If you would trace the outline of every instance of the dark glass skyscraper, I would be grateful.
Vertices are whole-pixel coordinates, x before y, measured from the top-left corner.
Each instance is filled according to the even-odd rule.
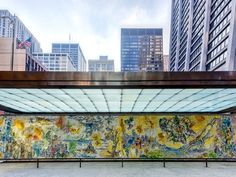
[[[121,71],[162,71],[163,69],[163,34],[162,29],[156,28],[122,28],[121,31]]]

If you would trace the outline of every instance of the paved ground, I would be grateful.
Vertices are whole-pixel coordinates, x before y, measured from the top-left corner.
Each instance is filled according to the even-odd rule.
[[[36,168],[36,164],[6,164],[0,163],[0,177],[236,177],[236,163],[209,163],[209,168],[205,168],[205,163],[167,163],[165,168],[163,168],[161,163],[124,163],[124,168],[122,168],[120,163],[94,163],[83,163],[81,168],[79,168],[79,163],[45,163],[41,164],[39,169]]]

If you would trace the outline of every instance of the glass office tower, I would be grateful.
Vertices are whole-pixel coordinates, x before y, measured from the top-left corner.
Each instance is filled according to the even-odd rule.
[[[76,70],[79,71],[86,71],[86,61],[85,59],[82,51],[79,44],[77,43],[53,43],[52,46],[52,53],[68,53],[76,67]]]
[[[134,71],[132,72],[139,71],[163,71],[163,40],[162,29],[156,28],[122,28],[121,31],[121,71]]]
[[[172,0],[172,12],[170,42],[170,48],[169,71],[227,71],[236,70],[235,54],[236,44],[236,17],[235,13],[236,5],[236,0]]]

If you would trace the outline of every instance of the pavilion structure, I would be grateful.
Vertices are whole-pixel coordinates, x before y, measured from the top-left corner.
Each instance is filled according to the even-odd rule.
[[[0,72],[0,109],[8,113],[0,117],[0,159],[20,159],[53,158],[65,159],[70,158],[105,158],[115,159],[119,158],[132,159],[184,158],[188,159],[232,159],[236,157],[236,120],[234,114],[236,106],[236,72],[136,72],[130,73],[112,72]]]

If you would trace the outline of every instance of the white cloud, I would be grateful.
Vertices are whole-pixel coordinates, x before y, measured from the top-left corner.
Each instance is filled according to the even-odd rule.
[[[138,25],[143,24],[144,21],[147,21],[148,17],[149,18],[147,14],[147,11],[141,7],[137,6],[133,8],[129,11],[129,12],[128,16],[122,21],[121,22],[122,26],[134,26]]]

